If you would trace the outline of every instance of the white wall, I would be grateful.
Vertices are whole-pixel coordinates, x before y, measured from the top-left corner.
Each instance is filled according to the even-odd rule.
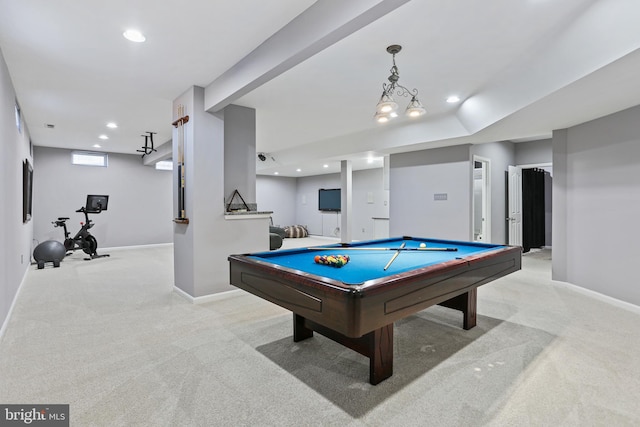
[[[471,174],[470,151],[468,144],[457,146],[390,155],[390,236],[409,235],[436,238],[467,240],[471,239]],[[434,200],[434,194],[447,194],[447,201]]]
[[[379,218],[389,218],[389,191],[383,188],[383,168],[377,168],[354,172],[353,176],[352,191],[353,219],[352,223],[353,227],[352,238],[355,240],[368,240],[374,238],[374,217]]]
[[[34,239],[40,242],[51,239],[62,241],[64,237],[62,229],[53,227],[52,222],[59,217],[69,217],[68,225],[70,233],[75,234],[80,227],[80,221],[84,221],[84,214],[74,212],[85,204],[87,194],[105,194],[110,196],[108,210],[89,217],[94,223],[91,233],[97,238],[99,248],[165,243],[173,242],[172,223],[172,171],[157,170],[150,166],[143,166],[140,155],[108,153],[108,168],[71,165],[71,150],[43,147],[34,147]]]
[[[553,278],[571,283],[640,306],[640,289],[638,285],[636,266],[640,257],[640,234],[635,227],[640,217],[640,105],[630,109],[558,132],[554,132],[554,193]]]
[[[10,308],[16,296],[17,291],[27,271],[32,250],[33,220],[23,224],[22,163],[26,159],[33,164],[30,146],[29,133],[23,116],[21,133],[16,126],[15,111],[16,94],[3,57],[0,51],[0,212],[0,324],[4,326]]]

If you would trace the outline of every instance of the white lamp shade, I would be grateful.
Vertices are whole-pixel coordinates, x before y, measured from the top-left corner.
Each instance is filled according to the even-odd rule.
[[[410,117],[418,117],[426,113],[425,109],[417,98],[413,97],[409,104],[408,105],[406,110],[406,114]]]
[[[390,116],[388,113],[381,113],[379,112],[375,114],[374,119],[379,123],[385,123],[389,121],[391,117]]]
[[[397,104],[389,94],[383,93],[379,102],[376,107],[376,113],[387,113],[395,112],[398,108]]]

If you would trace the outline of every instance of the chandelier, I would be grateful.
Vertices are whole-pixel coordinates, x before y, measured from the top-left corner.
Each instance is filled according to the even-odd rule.
[[[394,94],[398,96],[412,97],[405,111],[406,115],[412,118],[418,117],[426,113],[426,111],[420,102],[417,97],[418,93],[417,89],[410,90],[398,83],[399,77],[399,72],[395,62],[395,55],[401,51],[402,46],[398,45],[392,45],[386,48],[388,53],[392,54],[393,58],[393,65],[390,70],[391,74],[388,78],[389,84],[383,82],[383,93],[376,107],[375,120],[380,123],[384,123],[398,116],[398,105],[393,98]]]

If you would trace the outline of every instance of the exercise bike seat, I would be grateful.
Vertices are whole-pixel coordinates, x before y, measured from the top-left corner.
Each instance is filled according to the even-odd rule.
[[[71,218],[67,217],[59,217],[58,220],[61,221],[69,220]]]

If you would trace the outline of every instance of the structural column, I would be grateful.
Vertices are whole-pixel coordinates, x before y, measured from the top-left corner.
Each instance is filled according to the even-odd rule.
[[[341,242],[348,243],[352,241],[352,162],[344,159],[341,163],[341,224],[340,231]]]
[[[185,211],[188,222],[174,224],[174,285],[177,292],[193,302],[204,301],[203,297],[213,294],[234,289],[229,283],[229,267],[227,257],[232,254],[269,250],[268,216],[239,221],[228,221],[225,216],[225,149],[225,122],[221,117],[204,111],[204,88],[192,87],[174,101],[174,121],[178,105],[184,106],[184,113],[190,117],[185,126],[184,145],[185,181]],[[177,217],[177,170],[174,166],[174,217]],[[173,143],[174,160],[178,158],[178,137],[174,130]],[[253,174],[253,201],[255,201],[255,169]],[[245,164],[235,163],[236,169],[247,169]],[[250,157],[255,168],[255,152]],[[248,183],[246,189],[252,188]]]
[[[568,133],[567,129],[553,130],[552,143],[553,174],[552,195],[553,216],[552,221],[552,245],[553,249],[552,272],[552,279],[560,281],[568,281],[567,260],[567,232],[568,218],[567,214],[568,164],[567,143]]]

